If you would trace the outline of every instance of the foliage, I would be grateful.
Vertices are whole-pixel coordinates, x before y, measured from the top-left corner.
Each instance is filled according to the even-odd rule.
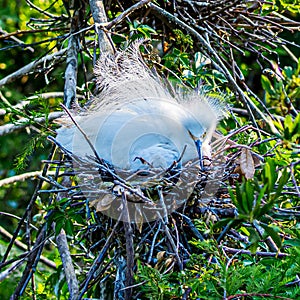
[[[184,271],[170,274],[165,274],[161,273],[157,270],[147,266],[140,266],[137,276],[138,281],[143,283],[140,289],[142,293],[151,299],[182,299],[185,291],[189,290],[189,299],[229,299],[240,296],[249,297],[253,297],[253,299],[260,299],[260,297],[273,297],[280,296],[286,299],[296,299],[300,294],[300,288],[291,286],[287,283],[293,279],[299,271],[299,248],[294,248],[288,249],[289,256],[280,259],[272,257],[260,258],[246,254],[235,253],[229,260],[223,248],[211,236],[210,240],[201,242],[197,239],[190,242],[200,254],[192,254]]]
[[[197,88],[212,97],[224,97],[229,105],[230,115],[220,123],[218,129],[230,143],[216,147],[215,153],[221,152],[226,165],[221,180],[226,192],[221,191],[215,202],[195,201],[187,204],[185,216],[182,211],[171,216],[164,233],[164,222],[133,227],[134,261],[134,299],[268,299],[300,299],[299,277],[300,267],[299,195],[300,169],[299,155],[300,125],[300,61],[291,51],[297,41],[296,30],[300,7],[297,1],[273,0],[268,2],[254,1],[236,4],[214,1],[198,7],[191,5],[191,1],[178,1],[177,8],[173,7],[171,1],[155,1],[164,12],[149,6],[134,10],[108,30],[116,47],[125,48],[137,39],[146,39],[141,53],[150,67],[176,84]],[[24,221],[16,233],[25,248],[15,246],[9,251],[9,241],[15,239],[9,235],[0,239],[1,272],[9,269],[15,261],[30,261],[30,254],[41,231],[45,229],[43,250],[41,254],[56,265],[55,269],[41,259],[39,265],[33,265],[35,285],[28,285],[21,299],[69,299],[70,294],[59,252],[53,243],[62,230],[66,233],[73,262],[81,288],[86,285],[85,297],[100,298],[103,289],[115,289],[119,281],[118,272],[127,253],[128,241],[124,227],[97,213],[81,197],[76,176],[72,177],[66,189],[61,174],[71,173],[70,162],[57,151],[51,152],[52,145],[46,138],[59,126],[51,119],[52,113],[60,111],[63,98],[66,54],[43,63],[2,86],[0,92],[0,125],[12,125],[16,130],[0,137],[1,149],[0,175],[2,179],[41,169],[41,160],[48,169],[40,175],[37,193],[34,180],[18,181],[0,187],[1,204],[1,226],[13,233],[20,223],[18,217],[24,215]],[[0,8],[0,81],[31,62],[66,48],[73,35],[77,36],[78,78],[76,90],[80,105],[84,105],[93,93],[94,83],[91,76],[94,59],[99,53],[97,31],[90,9],[85,1],[79,1],[80,7],[69,7],[68,1],[46,1],[38,2],[40,11],[21,2],[5,1]],[[12,270],[0,284],[0,299],[8,299],[28,269],[24,263]],[[109,21],[116,19],[137,1],[105,1]],[[168,234],[177,242],[178,254],[184,264],[182,270],[174,252]],[[289,40],[284,39],[284,27],[288,30]],[[87,283],[87,276],[92,269],[93,275]],[[194,30],[201,35],[202,39],[195,35]]]

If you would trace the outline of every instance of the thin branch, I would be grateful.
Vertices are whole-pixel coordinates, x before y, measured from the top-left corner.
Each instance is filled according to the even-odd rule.
[[[63,17],[67,18],[67,16],[62,15],[58,17],[58,16],[48,13],[47,11],[40,8],[32,3],[31,1],[27,0],[26,1],[28,5],[42,14],[43,14],[48,17],[52,19],[62,19]]]
[[[36,269],[36,267],[40,259],[41,253],[44,247],[46,234],[46,224],[44,224],[36,239],[35,243],[35,247],[33,251],[29,254],[26,267],[18,284],[13,294],[10,298],[10,300],[17,300],[24,292],[26,288]]]
[[[33,204],[38,196],[38,193],[42,186],[43,182],[42,180],[39,180],[34,192],[27,206],[26,210],[24,214],[20,220],[11,240],[2,258],[2,263],[4,263],[5,262],[14,243],[14,242],[18,235],[20,230],[28,215],[28,213],[32,208]],[[48,164],[44,164],[42,175],[45,176],[48,170],[49,166]],[[55,147],[53,146],[48,158],[49,161],[53,158],[54,152]]]
[[[56,269],[56,265],[55,263],[44,256],[41,255],[40,260],[43,263],[49,267],[53,269]],[[19,240],[15,240],[14,243],[14,245],[18,247],[20,249],[24,251],[27,251],[28,249],[27,245],[26,245],[20,241]],[[10,240],[12,239],[13,235],[11,234],[1,226],[0,227],[0,234]]]
[[[34,70],[35,68],[41,64],[44,64],[50,61],[54,61],[59,59],[64,55],[67,50],[67,48],[65,48],[61,50],[52,54],[47,55],[30,63],[9,75],[0,80],[0,87],[10,83]]]
[[[42,175],[42,171],[31,171],[33,172],[29,172],[18,175],[13,176],[0,180],[0,187],[7,185],[9,185],[18,182],[24,181],[29,178],[35,178],[35,180],[38,176]],[[51,174],[54,172],[50,172]]]
[[[79,294],[78,300],[82,299],[83,296],[86,291],[87,291],[88,287],[88,286],[100,264],[102,263],[105,258],[105,256],[110,247],[113,242],[112,243],[112,238],[115,236],[117,228],[119,224],[120,220],[118,220],[114,226],[110,234],[107,238],[105,244],[101,250],[101,251],[91,267],[88,273],[81,289],[80,296]]]
[[[4,136],[5,135],[10,134],[18,130],[23,129],[32,125],[32,123],[37,123],[42,124],[46,122],[46,118],[48,121],[52,121],[59,118],[63,116],[63,112],[53,112],[48,115],[48,118],[44,117],[39,117],[31,119],[23,118],[17,121],[21,124],[13,124],[11,123],[0,126],[0,136]]]
[[[120,15],[107,24],[106,23],[105,27],[108,31],[110,29],[121,22],[127,17],[131,14],[136,10],[141,8],[153,0],[142,0],[137,3],[133,5],[120,14]]]
[[[19,44],[26,44],[22,41],[13,35],[17,33],[10,33],[10,34],[6,32],[1,29],[0,28],[0,32],[2,35],[0,36],[0,40],[3,39],[10,37],[10,39],[18,43]],[[26,49],[27,49],[32,53],[34,53],[34,49],[31,47],[26,47]]]
[[[231,254],[235,254],[237,253],[241,254],[245,254],[253,256],[258,255],[256,256],[267,257],[274,257],[283,258],[288,256],[289,255],[285,253],[271,252],[266,252],[258,251],[254,253],[248,250],[229,248],[231,247],[222,246],[223,250],[224,248],[225,252],[227,252]]]
[[[124,226],[126,245],[126,274],[125,287],[131,286],[133,284],[134,278],[133,279],[134,273],[133,269],[134,267],[134,256],[133,235],[133,230],[130,222],[130,218],[127,203],[126,195],[124,189],[122,192],[123,215],[124,222]],[[132,299],[132,289],[127,289],[125,292],[125,300],[129,300]]]

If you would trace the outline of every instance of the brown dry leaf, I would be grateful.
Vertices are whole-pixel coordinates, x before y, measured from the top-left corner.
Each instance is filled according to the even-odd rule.
[[[154,267],[155,269],[160,270],[163,268],[163,261],[165,260],[165,256],[164,258],[166,251],[160,251],[159,253],[158,251],[156,258],[157,258],[157,262]]]
[[[165,263],[165,267],[168,268],[174,260],[174,259],[175,258],[171,257],[167,259],[166,259]]]
[[[246,148],[242,148],[240,158],[240,166],[242,174],[244,175],[246,179],[251,179],[254,177],[255,169],[254,162],[251,151],[250,150]]]
[[[166,251],[162,251],[158,252],[156,257],[158,261],[158,263],[162,261],[164,258],[164,254],[165,256]]]
[[[261,160],[255,153],[253,154],[252,155],[254,162],[254,166],[256,167],[260,167],[261,165]]]
[[[90,202],[90,205],[95,207],[96,208],[96,212],[99,212],[104,211],[110,208],[111,204],[115,199],[115,198],[116,197],[111,194],[106,194],[104,197],[96,199],[96,200]]]

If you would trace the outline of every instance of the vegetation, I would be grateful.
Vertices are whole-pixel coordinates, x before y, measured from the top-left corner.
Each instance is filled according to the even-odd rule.
[[[300,52],[299,48],[300,8],[298,1],[282,0],[258,1],[153,1],[147,0],[137,1],[4,1],[0,6],[0,145],[0,197],[0,299],[266,299],[300,299],[300,230],[299,226],[300,206],[300,147]],[[145,62],[152,70],[173,83],[195,89],[199,88],[209,96],[225,98],[228,108],[228,116],[219,124],[212,143],[212,166],[200,175],[197,187],[185,206],[164,219],[143,223],[140,216],[135,216],[136,224],[119,222],[101,213],[106,209],[91,205],[81,192],[77,178],[71,169],[70,157],[55,141],[55,131],[60,125],[60,117],[66,112],[76,113],[87,105],[97,90],[93,74],[93,67],[100,53],[113,53],[115,49],[126,49],[137,39],[142,39],[140,48]],[[206,182],[212,178],[216,178],[219,189],[212,195],[206,190]]]

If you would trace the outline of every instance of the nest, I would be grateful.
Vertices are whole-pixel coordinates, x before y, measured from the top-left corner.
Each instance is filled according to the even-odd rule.
[[[205,234],[199,230],[195,224],[194,220],[203,218],[208,222],[214,223],[221,217],[233,217],[236,212],[228,197],[226,188],[217,190],[206,189],[206,185],[210,183],[219,184],[227,179],[232,170],[223,164],[210,165],[204,171],[200,170],[198,161],[182,167],[181,171],[173,172],[167,171],[145,176],[143,181],[137,180],[125,181],[124,177],[132,179],[125,171],[120,177],[120,172],[115,173],[112,168],[95,157],[81,158],[69,152],[52,138],[60,150],[59,159],[55,158],[46,162],[50,168],[56,170],[56,175],[53,179],[53,187],[61,187],[55,192],[51,188],[50,194],[55,194],[58,202],[62,199],[68,199],[69,205],[78,207],[78,213],[83,214],[86,219],[91,215],[92,222],[77,235],[80,241],[86,243],[86,255],[97,254],[87,273],[82,281],[80,290],[82,295],[93,286],[99,282],[114,290],[113,295],[119,299],[123,299],[126,295],[133,298],[134,292],[134,275],[137,258],[142,263],[165,272],[171,272],[175,270],[182,270],[192,254],[196,251],[188,241],[194,239],[205,240]],[[182,193],[183,186],[189,186],[191,190],[187,200]]]

